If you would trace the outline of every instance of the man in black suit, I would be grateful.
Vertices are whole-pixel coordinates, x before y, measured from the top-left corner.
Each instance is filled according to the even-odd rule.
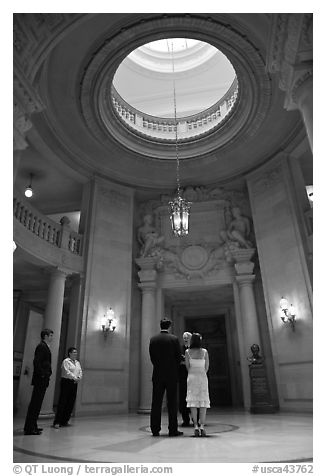
[[[50,329],[44,329],[41,333],[41,341],[37,346],[35,350],[33,364],[34,369],[32,379],[33,390],[26,417],[25,421],[24,430],[24,435],[41,435],[42,429],[37,427],[37,422],[46,390],[49,384],[50,377],[52,373],[51,364],[51,352],[49,346],[53,337],[53,331]]]
[[[152,378],[153,386],[150,425],[153,436],[158,436],[161,429],[161,416],[163,397],[166,390],[167,397],[169,436],[179,436],[184,433],[178,431],[177,412],[177,388],[180,360],[181,362],[181,352],[178,338],[174,334],[169,334],[168,330],[171,325],[171,321],[165,318],[160,321],[161,332],[151,338],[149,348],[150,358],[153,365],[153,373]]]

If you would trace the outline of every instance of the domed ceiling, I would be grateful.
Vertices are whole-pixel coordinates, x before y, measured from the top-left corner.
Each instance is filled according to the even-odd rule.
[[[65,176],[81,183],[96,175],[142,190],[173,190],[175,186],[175,142],[173,136],[154,135],[142,126],[136,131],[119,113],[112,97],[113,86],[124,103],[148,116],[173,119],[173,90],[171,78],[171,53],[168,46],[174,38],[175,77],[178,118],[195,118],[187,133],[180,135],[181,144],[179,148],[181,185],[207,185],[234,179],[265,162],[281,150],[289,150],[296,145],[293,138],[304,137],[303,125],[298,111],[289,112],[284,109],[284,95],[279,88],[278,80],[267,73],[265,61],[269,35],[270,17],[264,14],[142,14],[79,14],[46,43],[30,70],[33,74],[33,83],[44,105],[43,112],[33,115],[33,127],[26,136],[33,151],[26,155],[37,157],[38,167],[49,158],[56,166],[56,173],[64,170]],[[211,126],[203,115],[217,104],[234,84],[235,92],[229,113]]]
[[[129,54],[119,66],[113,78],[112,97],[113,105],[123,124],[137,134],[144,135],[156,141],[174,141],[178,139],[186,141],[208,133],[217,128],[231,113],[237,100],[238,86],[235,72],[230,62],[225,55],[209,44],[186,38],[171,38],[150,43],[138,48]],[[104,116],[103,122],[109,119]]]

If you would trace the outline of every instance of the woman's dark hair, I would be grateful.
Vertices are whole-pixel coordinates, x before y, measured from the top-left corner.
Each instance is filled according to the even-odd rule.
[[[190,344],[190,348],[201,348],[202,346],[202,336],[198,333],[193,333],[191,339]]]
[[[77,351],[77,348],[75,347],[69,347],[67,352],[68,354],[68,358],[70,354],[70,353],[75,350]]]

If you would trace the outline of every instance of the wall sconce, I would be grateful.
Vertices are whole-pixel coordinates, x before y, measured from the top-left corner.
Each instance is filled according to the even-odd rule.
[[[27,198],[31,198],[33,196],[33,192],[32,185],[33,174],[30,174],[30,183],[26,188],[24,193]]]
[[[280,307],[282,312],[280,316],[283,322],[285,323],[289,322],[293,331],[295,330],[295,317],[296,319],[295,309],[293,305],[291,303],[290,307],[286,298],[282,297],[280,301]]]
[[[114,332],[116,328],[117,324],[117,322],[115,318],[115,314],[113,309],[110,307],[104,315],[102,321],[101,327],[105,338],[106,338],[108,333],[110,332]]]

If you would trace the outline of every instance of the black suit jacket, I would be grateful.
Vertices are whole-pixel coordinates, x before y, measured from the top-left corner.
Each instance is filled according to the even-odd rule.
[[[49,384],[49,380],[52,373],[51,362],[51,352],[47,344],[42,340],[37,346],[35,350],[34,358],[33,363],[34,369],[32,379],[32,385]]]
[[[176,336],[167,332],[160,332],[160,333],[152,337],[150,341],[149,348],[150,358],[153,365],[153,380],[161,380],[178,381],[179,367],[181,359],[181,354],[179,340]]]

